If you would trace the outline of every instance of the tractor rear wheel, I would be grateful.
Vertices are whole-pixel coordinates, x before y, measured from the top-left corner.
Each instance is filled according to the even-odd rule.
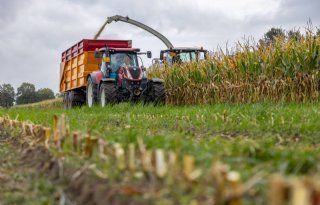
[[[86,100],[88,107],[91,107],[98,103],[98,97],[97,86],[90,77],[89,79],[88,77],[87,85],[86,96]]]
[[[104,107],[109,104],[113,104],[117,102],[117,92],[115,87],[113,83],[103,83],[100,87],[100,101],[101,107]]]
[[[166,101],[165,87],[163,83],[152,83],[152,97],[154,105],[164,105]]]

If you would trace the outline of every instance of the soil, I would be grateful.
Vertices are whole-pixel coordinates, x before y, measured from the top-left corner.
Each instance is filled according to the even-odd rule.
[[[61,204],[80,205],[85,204],[98,205],[107,204],[120,205],[124,204],[128,205],[139,204],[154,204],[142,196],[141,186],[123,183],[112,183],[107,180],[95,176],[92,172],[75,167],[60,159],[54,158],[50,151],[43,146],[36,145],[32,146],[22,140],[23,138],[20,133],[7,132],[2,126],[0,129],[0,205],[23,204]]]
[[[57,194],[57,190],[51,182],[46,178],[40,175],[36,168],[31,168],[24,162],[22,158],[23,150],[25,145],[20,144],[17,137],[13,137],[12,135],[0,128],[0,198],[0,205],[23,204],[56,204],[57,200],[56,196]]]

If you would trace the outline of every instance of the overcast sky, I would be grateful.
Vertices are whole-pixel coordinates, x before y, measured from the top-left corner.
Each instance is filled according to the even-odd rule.
[[[295,28],[303,31],[310,17],[314,26],[320,26],[320,0],[203,0],[112,0],[0,0],[0,84],[10,83],[16,88],[23,82],[34,83],[37,89],[47,87],[58,93],[60,57],[62,51],[84,38],[92,38],[108,16],[117,15],[128,16],[143,23],[155,29],[164,35],[176,46],[202,46],[209,50],[213,50],[219,45],[224,45],[228,42],[229,46],[245,37],[253,36],[258,41],[270,27],[281,27],[287,30]],[[133,47],[140,47],[142,51],[151,50],[154,57],[159,57],[160,50],[165,48],[164,44],[158,39],[145,31],[128,24],[117,22],[107,26],[99,38],[106,39],[133,39]],[[146,66],[151,62],[145,60]]]

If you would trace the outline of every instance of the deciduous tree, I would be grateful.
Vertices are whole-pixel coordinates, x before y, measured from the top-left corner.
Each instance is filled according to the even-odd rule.
[[[19,88],[18,86],[17,93],[16,103],[19,104],[24,104],[33,103],[37,101],[37,99],[35,87],[33,84],[24,82]]]
[[[41,89],[40,89],[36,91],[37,101],[42,101],[50,99],[54,99],[55,98],[54,93],[51,89],[47,88],[43,88]]]
[[[14,88],[9,84],[2,84],[4,85],[0,85],[0,106],[3,107],[9,107],[13,106],[14,102],[15,92],[14,93]]]
[[[272,28],[264,34],[264,38],[262,39],[264,42],[269,44],[270,43],[274,43],[277,36],[278,37],[285,37],[285,31],[281,28],[273,28],[275,27]]]

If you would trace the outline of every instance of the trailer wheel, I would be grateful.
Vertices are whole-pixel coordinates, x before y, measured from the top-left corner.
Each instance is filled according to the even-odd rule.
[[[66,92],[65,91],[63,100],[64,104],[64,108],[66,109],[70,108],[68,107],[69,103],[69,97],[68,99],[69,95],[69,92]]]
[[[71,109],[72,108],[76,106],[76,103],[74,97],[74,92],[72,91],[70,91],[68,95],[67,108]]]
[[[74,90],[67,92],[65,103],[65,108],[68,109],[76,107],[81,107],[84,103],[84,92],[80,90]]]
[[[152,97],[154,105],[164,105],[166,101],[165,87],[163,83],[152,83]]]
[[[88,106],[91,107],[97,103],[98,99],[97,85],[93,82],[91,78],[89,78],[87,84],[86,97],[86,101]]]
[[[100,101],[101,107],[105,107],[108,104],[113,104],[117,102],[117,92],[115,87],[113,83],[103,83],[100,87]]]

